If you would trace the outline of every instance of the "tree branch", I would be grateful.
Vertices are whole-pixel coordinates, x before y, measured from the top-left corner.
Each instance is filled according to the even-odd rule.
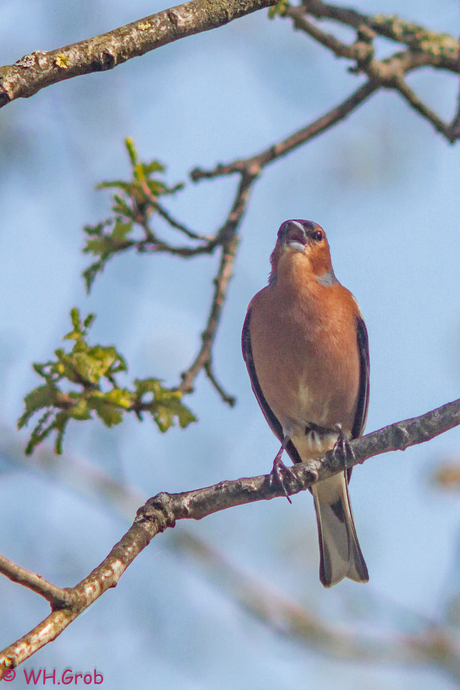
[[[149,16],[105,34],[48,52],[38,50],[25,56],[12,65],[0,67],[0,108],[18,98],[26,98],[32,96],[41,89],[64,80],[90,73],[108,70],[131,59],[142,55],[157,48],[182,38],[222,26],[233,20],[274,4],[277,0],[227,0],[223,3],[216,0],[191,0],[191,1]]]
[[[457,73],[459,69],[459,41],[452,35],[435,32],[413,22],[408,21],[396,15],[366,15],[353,9],[326,3],[321,0],[303,0],[302,5],[307,13],[318,19],[325,19],[335,21],[359,32],[365,28],[369,29],[377,35],[407,46],[413,54],[420,52],[425,53],[428,57],[429,63],[433,68],[444,69]]]
[[[70,603],[72,598],[69,594],[69,591],[58,587],[47,581],[40,576],[19,566],[0,554],[0,572],[11,580],[28,588],[45,598],[54,607],[61,607]]]
[[[346,461],[341,452],[329,451],[323,459],[314,460],[307,464],[300,463],[292,468],[292,477],[286,477],[285,487],[281,487],[267,475],[221,482],[216,485],[192,491],[175,494],[161,493],[150,499],[139,510],[132,526],[103,562],[87,577],[74,588],[67,590],[69,598],[65,604],[54,605],[51,614],[30,632],[0,653],[0,674],[7,669],[14,668],[60,634],[81,613],[108,589],[115,586],[126,569],[155,536],[181,519],[201,519],[215,512],[239,505],[284,496],[284,488],[291,495],[304,491],[317,481],[323,480],[342,470]],[[460,399],[418,417],[393,424],[351,442],[353,457],[347,460],[348,468],[360,464],[371,457],[394,450],[404,450],[409,446],[424,442],[460,424]],[[21,569],[21,579],[31,583],[36,582],[37,575]]]
[[[410,23],[396,16],[368,16],[347,8],[327,4],[319,0],[304,0],[303,6],[292,6],[288,4],[282,11],[282,16],[292,18],[295,28],[303,31],[338,57],[355,61],[357,65],[349,70],[354,73],[365,73],[372,84],[397,91],[413,109],[417,112],[451,143],[460,138],[459,115],[460,107],[450,124],[446,123],[416,95],[403,79],[405,74],[423,67],[429,67],[446,70],[460,75],[460,54],[459,41],[448,34],[439,34],[414,23]],[[312,15],[318,19],[329,19],[345,25],[357,32],[356,41],[351,45],[344,43],[331,34],[325,32],[309,20],[308,15]],[[397,52],[387,58],[378,61],[374,55],[373,41],[377,35],[396,42],[405,44],[409,49]]]
[[[218,271],[214,280],[214,291],[206,326],[201,336],[202,344],[196,357],[190,367],[181,374],[182,383],[176,389],[183,393],[189,393],[193,391],[195,379],[203,369],[214,387],[224,401],[232,407],[237,400],[232,396],[227,394],[217,380],[213,371],[212,358],[212,351],[224,304],[226,299],[229,283],[233,274],[233,268],[239,241],[238,230],[245,213],[253,184],[258,176],[258,171],[249,172],[243,169],[232,206],[225,222],[215,235],[215,243],[221,246],[221,257]],[[195,181],[194,170],[190,175]]]
[[[228,164],[219,164],[211,171],[196,168],[190,173],[192,180],[196,182],[205,179],[209,179],[238,173],[242,175],[246,175],[252,180],[251,185],[257,178],[264,167],[278,160],[304,144],[315,138],[344,119],[355,110],[376,91],[381,87],[376,83],[367,81],[342,102],[322,116],[278,143],[272,145],[258,154],[244,159],[239,159]]]
[[[216,550],[190,533],[181,530],[174,534],[172,544],[180,553],[192,558],[215,584],[246,611],[277,634],[305,645],[308,650],[313,650],[337,659],[349,661],[413,665],[428,664],[435,658],[440,668],[458,683],[460,679],[460,660],[455,637],[450,631],[437,623],[413,613],[422,629],[420,633],[409,633],[392,635],[377,633],[364,633],[356,627],[334,625],[323,620],[305,606],[288,597],[281,591],[257,578],[252,577],[236,567]],[[405,609],[402,615],[408,615]]]

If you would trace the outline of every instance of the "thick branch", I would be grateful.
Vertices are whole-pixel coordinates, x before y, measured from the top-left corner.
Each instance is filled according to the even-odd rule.
[[[276,0],[226,0],[222,3],[217,0],[194,0],[149,16],[105,34],[49,52],[37,51],[23,57],[13,65],[0,67],[0,108],[18,98],[28,98],[43,88],[60,81],[85,74],[107,70],[164,45],[185,37],[222,26],[233,20],[263,8],[275,4]]]
[[[292,495],[304,490],[315,482],[326,478],[342,470],[344,465],[342,454],[331,451],[322,459],[294,466],[291,478],[286,478],[285,487],[278,486],[269,475],[220,482],[216,485],[193,491],[176,494],[161,493],[151,499],[139,510],[132,526],[103,562],[86,578],[73,589],[68,589],[70,603],[54,610],[50,615],[29,633],[0,653],[0,672],[15,667],[49,642],[53,640],[84,610],[109,588],[115,586],[126,569],[157,534],[174,525],[178,519],[201,519],[215,512],[239,505],[284,496],[284,488]],[[404,450],[409,446],[424,442],[460,424],[460,399],[418,417],[396,423],[352,442],[353,458],[348,460],[349,467],[362,463],[370,457],[394,450]],[[32,573],[29,582],[33,580]]]

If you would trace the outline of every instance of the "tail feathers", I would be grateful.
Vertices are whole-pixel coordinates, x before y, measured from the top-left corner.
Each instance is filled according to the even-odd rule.
[[[348,491],[348,483],[343,472],[335,476],[317,483],[312,488],[317,518],[320,552],[320,580],[325,587],[329,587],[339,582],[346,577],[358,582],[365,582],[369,580],[368,571],[359,544],[352,515]]]

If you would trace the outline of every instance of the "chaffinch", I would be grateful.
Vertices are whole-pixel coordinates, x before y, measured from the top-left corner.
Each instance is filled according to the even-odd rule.
[[[270,427],[282,445],[275,461],[280,460],[284,448],[294,463],[304,462],[321,457],[339,442],[356,438],[363,433],[367,415],[369,390],[369,360],[367,331],[355,297],[336,279],[332,266],[328,242],[324,230],[314,222],[303,220],[289,220],[281,224],[275,248],[271,256],[271,271],[268,285],[255,295],[249,305],[243,329],[242,342],[243,354],[255,396]],[[320,580],[327,588],[347,577],[358,582],[368,582],[368,571],[358,542],[350,505],[348,486],[351,469],[314,484],[312,488],[317,519],[320,553]]]

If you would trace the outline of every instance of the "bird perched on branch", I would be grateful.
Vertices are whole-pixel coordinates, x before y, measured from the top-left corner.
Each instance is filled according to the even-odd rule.
[[[274,463],[275,477],[283,465],[280,458],[285,449],[294,463],[304,462],[321,457],[339,444],[349,446],[349,440],[359,437],[363,432],[367,416],[369,389],[369,360],[367,330],[355,298],[336,278],[332,266],[328,242],[324,230],[314,222],[303,220],[287,220],[280,227],[275,248],[271,256],[271,272],[268,285],[255,295],[249,305],[242,335],[243,354],[255,396],[270,427],[282,444]],[[312,486],[318,527],[320,554],[320,580],[327,588],[347,577],[358,582],[368,582],[368,571],[358,542],[350,505],[348,486],[351,470],[345,470]]]

